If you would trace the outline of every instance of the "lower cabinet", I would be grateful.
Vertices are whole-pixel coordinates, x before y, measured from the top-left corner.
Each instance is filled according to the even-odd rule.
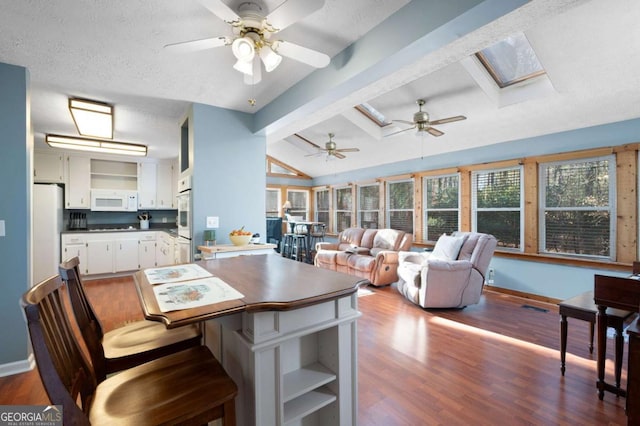
[[[61,261],[65,261],[75,257],[79,258],[81,273],[86,273],[87,252],[86,239],[84,235],[80,234],[68,234],[62,235],[61,242],[62,245],[61,250]]]
[[[160,267],[161,266],[165,266],[175,264],[174,244],[173,239],[170,235],[164,232],[158,232],[158,235],[156,243],[156,265]]]
[[[114,240],[115,250],[114,266],[115,272],[123,271],[138,270],[138,244],[139,242],[135,235],[127,234],[126,237]]]
[[[206,343],[222,363],[225,369],[239,386],[239,393],[236,399],[236,413],[238,424],[253,424],[258,426],[293,425],[327,425],[352,426],[357,424],[357,319],[360,315],[355,294],[339,299],[288,311],[277,312],[271,311],[250,313],[246,312],[207,321],[204,330]]]

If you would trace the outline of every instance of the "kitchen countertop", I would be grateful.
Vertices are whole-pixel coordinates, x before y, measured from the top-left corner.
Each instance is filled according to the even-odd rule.
[[[98,224],[90,225],[85,229],[65,229],[61,232],[62,234],[85,233],[94,233],[117,232],[134,232],[157,231],[164,231],[174,236],[177,236],[177,229],[174,225],[167,223],[151,223],[149,229],[140,229],[139,224],[135,223],[136,224]]]

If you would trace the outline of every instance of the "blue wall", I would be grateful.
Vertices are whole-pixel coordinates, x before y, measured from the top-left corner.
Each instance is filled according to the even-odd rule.
[[[218,216],[220,226],[217,231],[217,244],[229,244],[228,234],[232,230],[244,226],[246,230],[262,235],[261,241],[266,241],[265,198],[266,176],[266,140],[264,136],[252,134],[251,128],[253,115],[201,104],[194,104],[190,113],[192,117],[194,163],[192,173],[193,229],[194,247],[203,244],[203,233],[206,223],[206,216]]]
[[[0,200],[0,220],[5,220],[6,236],[0,238],[0,268],[2,275],[0,282],[1,291],[0,302],[0,365],[26,360],[28,352],[28,336],[25,323],[19,302],[22,295],[27,289],[30,281],[30,193],[30,157],[32,150],[28,136],[29,121],[28,114],[29,101],[28,84],[28,73],[25,68],[0,63],[0,128],[2,132],[0,148]]]

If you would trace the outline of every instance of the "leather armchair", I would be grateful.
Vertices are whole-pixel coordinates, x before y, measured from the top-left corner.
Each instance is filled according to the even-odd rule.
[[[448,237],[440,237],[433,252],[398,252],[398,277],[397,288],[399,292],[409,300],[425,308],[462,308],[468,305],[478,303],[481,295],[485,280],[485,275],[497,244],[496,238],[488,234],[468,232],[456,232]],[[443,254],[439,247],[445,245],[445,240],[451,244],[461,244],[452,259],[447,257],[451,252]]]

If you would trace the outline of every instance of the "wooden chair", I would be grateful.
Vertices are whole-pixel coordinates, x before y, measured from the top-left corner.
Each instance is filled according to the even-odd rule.
[[[121,372],[99,383],[80,347],[70,324],[61,295],[62,282],[59,276],[54,276],[36,285],[24,294],[22,302],[39,373],[51,403],[63,406],[63,424],[84,425],[115,425],[204,424],[218,418],[224,418],[224,425],[235,425],[235,406],[234,399],[238,388],[205,346],[190,348]]]
[[[79,259],[75,257],[60,264],[59,269],[60,276],[67,286],[73,312],[80,330],[89,350],[91,360],[98,382],[104,381],[108,374],[130,368],[163,356],[171,354],[191,347],[200,346],[201,342],[201,333],[197,326],[193,325],[169,330],[163,323],[143,320],[131,323],[105,333],[86,295],[79,274]]]

